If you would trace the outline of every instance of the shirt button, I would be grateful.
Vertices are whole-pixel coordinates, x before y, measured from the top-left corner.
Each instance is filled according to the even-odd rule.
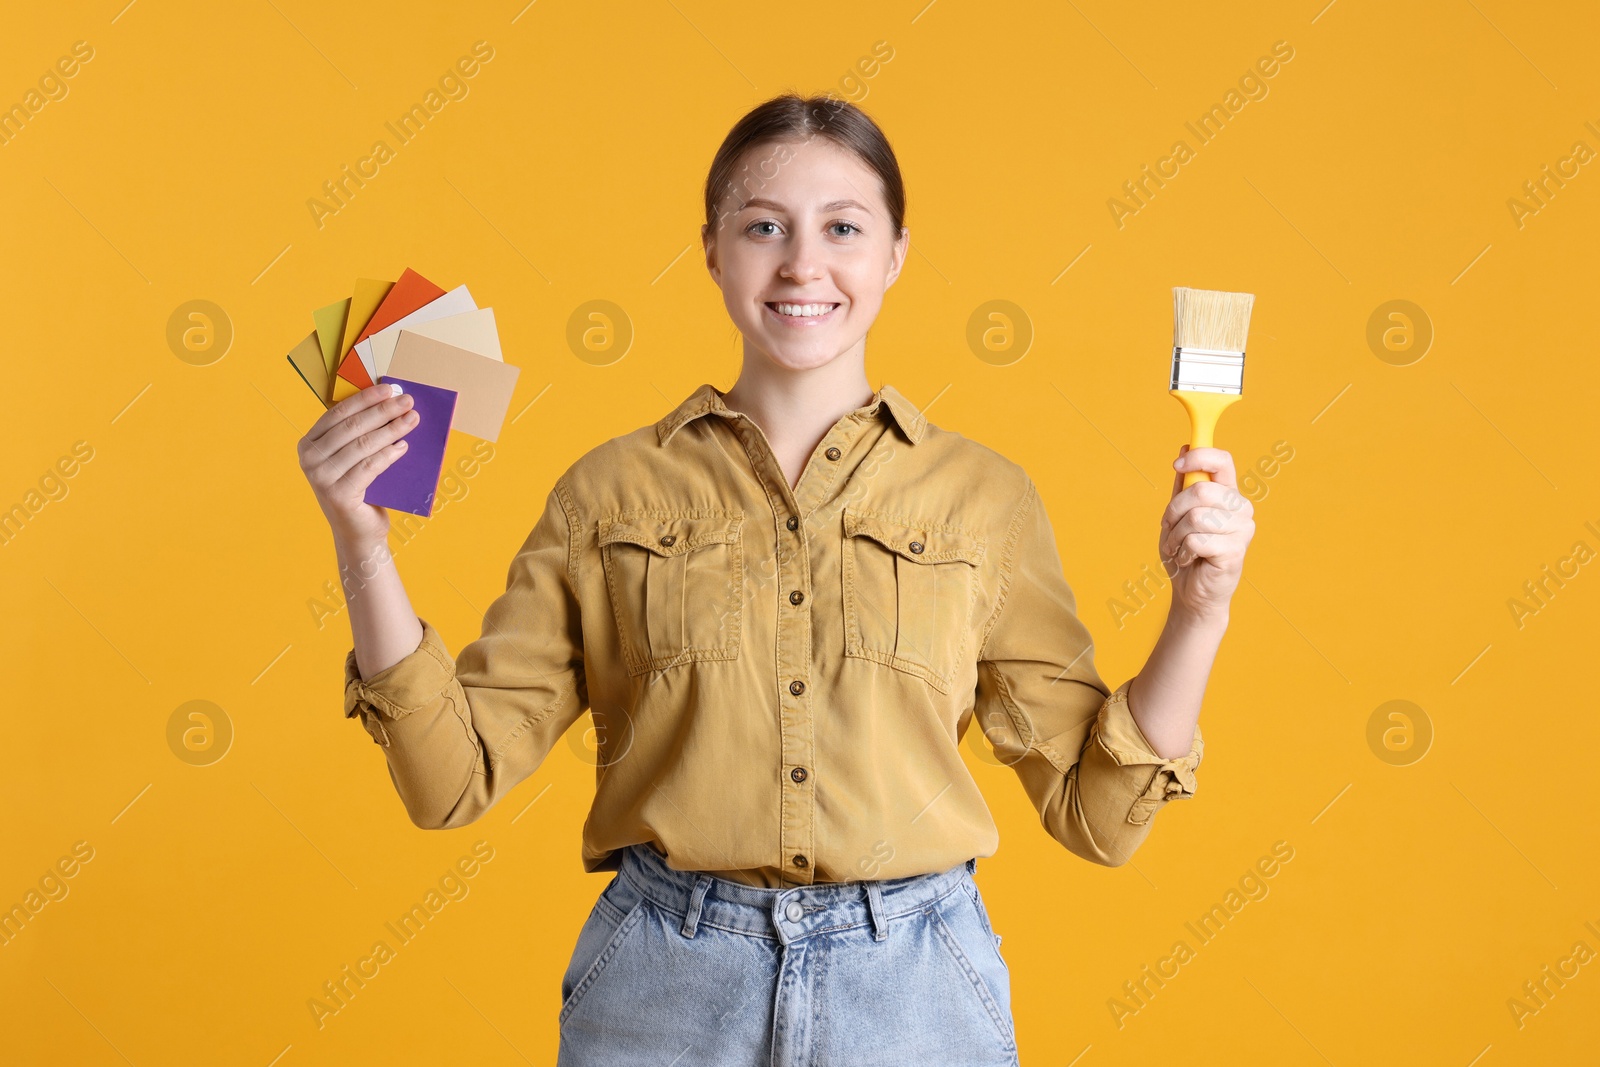
[[[790,774],[793,781],[797,783],[803,782],[807,778],[808,773],[804,767],[795,767]]]
[[[831,460],[835,460],[839,459],[842,453],[838,447],[829,447],[825,452],[826,457]]]
[[[908,546],[911,552],[915,554],[919,554],[923,552],[925,547],[923,543],[919,541],[911,541]]]
[[[804,916],[804,908],[798,901],[791,901],[787,906],[785,910],[785,914],[788,920],[792,922],[799,922]]]
[[[798,519],[794,516],[790,516],[786,521],[786,528],[792,531],[798,528]]]
[[[794,856],[792,861],[795,867],[804,868],[808,866],[809,862],[806,856],[802,854],[798,854]]]
[[[676,539],[675,535],[668,534],[663,536],[659,539],[659,543],[664,546],[670,546],[674,543]]]
[[[798,679],[791,682],[789,688],[791,693],[798,696],[804,692],[805,688],[805,683]]]
[[[799,605],[804,599],[804,593],[798,589],[790,592],[789,598],[790,602],[795,605]]]

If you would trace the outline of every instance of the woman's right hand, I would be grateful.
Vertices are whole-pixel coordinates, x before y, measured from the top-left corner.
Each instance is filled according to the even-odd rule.
[[[330,407],[297,443],[300,464],[337,541],[358,547],[385,543],[389,530],[388,510],[365,502],[364,495],[370,483],[404,453],[405,443],[401,438],[417,425],[419,417],[412,409],[412,396],[396,395],[390,383],[380,383],[364,389]]]

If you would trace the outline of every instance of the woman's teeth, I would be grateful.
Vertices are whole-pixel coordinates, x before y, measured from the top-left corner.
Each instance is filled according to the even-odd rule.
[[[832,310],[839,305],[831,303],[795,304],[783,303],[771,303],[767,304],[779,313],[793,317],[803,317],[820,316]]]

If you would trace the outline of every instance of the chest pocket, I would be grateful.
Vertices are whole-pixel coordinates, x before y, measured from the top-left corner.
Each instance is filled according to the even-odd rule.
[[[598,541],[603,568],[617,622],[624,662],[633,676],[701,660],[728,660],[738,658],[741,643],[743,591],[742,512],[700,509],[688,514],[632,510],[599,520]]]
[[[873,660],[923,678],[940,692],[947,692],[969,649],[971,609],[977,590],[976,572],[986,550],[983,540],[951,526],[845,509],[842,558],[846,656]]]

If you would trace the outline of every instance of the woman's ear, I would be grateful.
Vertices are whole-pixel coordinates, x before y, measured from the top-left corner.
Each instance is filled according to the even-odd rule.
[[[909,246],[909,228],[902,226],[899,236],[892,246],[890,268],[886,278],[885,287],[886,291],[896,281],[902,269]]]
[[[709,224],[702,224],[702,242],[706,266],[714,281],[720,288],[720,269],[716,262],[715,250],[715,240],[710,228]]]

